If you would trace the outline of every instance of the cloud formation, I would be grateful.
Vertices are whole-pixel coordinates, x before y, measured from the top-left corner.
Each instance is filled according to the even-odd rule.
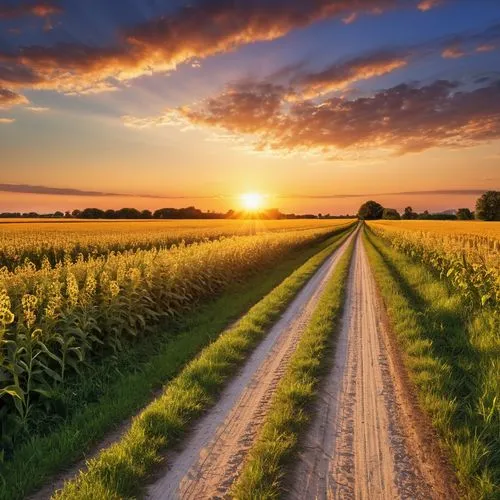
[[[456,35],[446,42],[441,55],[445,58],[458,58],[478,52],[489,52],[494,50],[500,48],[500,24],[494,24],[482,32]]]
[[[294,83],[299,87],[299,91],[304,98],[312,98],[333,92],[346,89],[352,84],[362,80],[366,80],[375,77],[384,75],[406,66],[411,53],[394,52],[386,51],[356,58],[340,64],[336,64],[329,67],[320,72],[306,74],[298,78]]]
[[[183,8],[173,14],[149,21],[123,31],[117,45],[107,47],[95,47],[79,43],[61,43],[51,46],[23,46],[18,52],[0,53],[0,73],[7,73],[2,65],[7,65],[11,84],[30,85],[35,88],[54,89],[60,91],[83,91],[93,88],[115,88],[115,81],[126,81],[142,75],[173,70],[180,64],[193,59],[198,59],[233,50],[240,46],[251,43],[278,39],[296,28],[306,27],[319,20],[345,16],[354,13],[379,11],[398,5],[397,0],[290,0],[205,0]],[[14,81],[18,74],[20,79]]]
[[[22,95],[12,91],[6,88],[0,88],[0,109],[7,109],[16,105],[25,104],[29,102],[26,97]]]
[[[15,119],[11,118],[4,118],[0,117],[0,124],[10,124],[15,122]]]
[[[283,152],[317,151],[332,159],[339,151],[357,156],[378,152],[384,154],[402,154],[421,151],[436,147],[448,147],[453,148],[469,146],[500,138],[500,81],[494,81],[477,88],[465,89],[455,82],[439,80],[427,85],[403,84],[376,93],[372,96],[353,99],[333,97],[318,103],[310,100],[299,100],[291,104],[287,102],[288,88],[268,83],[242,83],[229,87],[222,93],[205,101],[198,107],[182,107],[168,112],[158,117],[142,118],[140,126],[166,124],[173,116],[176,124],[184,122],[194,126],[221,129],[232,134],[251,135],[255,137],[255,149],[260,150],[271,150]]]
[[[53,2],[45,1],[40,1],[36,2],[22,2],[0,5],[0,19],[10,19],[27,16],[46,17],[50,15],[62,13],[62,8]]]

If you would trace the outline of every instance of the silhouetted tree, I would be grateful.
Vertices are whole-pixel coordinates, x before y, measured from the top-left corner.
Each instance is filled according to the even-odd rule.
[[[141,212],[138,210],[134,208],[123,208],[116,211],[116,218],[121,219],[140,219],[141,217]]]
[[[104,218],[104,211],[100,209],[96,208],[85,208],[81,213],[79,217],[85,219],[99,219]]]
[[[401,218],[400,214],[399,213],[396,209],[388,208],[384,208],[382,216],[382,219],[391,220],[400,220]]]
[[[364,203],[360,208],[358,212],[358,217],[361,219],[368,220],[381,219],[383,214],[384,208],[378,203],[372,200],[371,200]]]
[[[488,221],[500,221],[500,192],[496,191],[488,191],[479,198],[476,203],[476,210],[475,215],[477,219]]]
[[[109,219],[115,219],[117,218],[116,211],[111,209],[109,209],[104,212],[104,218]]]
[[[418,218],[418,214],[414,212],[411,206],[409,206],[404,209],[404,212],[401,218],[407,220],[413,220]]]
[[[474,216],[470,209],[466,208],[459,208],[456,215],[458,220],[471,220],[475,217]]]

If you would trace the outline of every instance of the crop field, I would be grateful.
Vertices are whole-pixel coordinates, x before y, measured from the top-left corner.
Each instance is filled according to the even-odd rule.
[[[16,451],[34,436],[46,434],[45,428],[55,428],[71,417],[74,410],[71,393],[94,368],[128,355],[137,344],[141,347],[159,335],[159,327],[168,330],[160,334],[166,339],[173,335],[184,318],[239,284],[243,285],[259,272],[270,268],[292,256],[305,255],[335,235],[344,233],[353,221],[223,221],[40,223],[7,224],[0,227],[3,265],[0,271],[0,410],[2,428],[0,457],[9,464]]]
[[[0,496],[2,500],[23,498],[35,492],[38,498],[209,498],[215,495],[237,498],[314,498],[328,490],[333,497],[354,496],[356,491],[394,498],[409,490],[418,498],[495,498],[500,484],[500,358],[500,224],[472,222],[316,220],[276,221],[10,222],[0,226],[0,413],[1,417]],[[171,450],[186,438],[185,450],[171,455]],[[371,470],[370,456],[383,457]],[[356,466],[373,471],[349,474]]]
[[[135,250],[163,249],[182,242],[187,244],[199,241],[219,239],[226,236],[245,235],[266,232],[298,231],[316,228],[327,228],[337,224],[342,225],[350,221],[340,220],[286,220],[282,221],[264,220],[238,220],[124,221],[84,221],[60,219],[56,222],[44,221],[19,222],[19,219],[0,219],[0,267],[7,267],[10,271],[27,260],[39,268],[45,261],[52,266],[59,262],[73,261],[80,256],[85,257]]]
[[[377,221],[369,224],[375,233],[390,241],[393,246],[410,255],[416,256],[452,281],[455,286],[473,302],[483,305],[500,302],[500,225],[483,222],[397,221]]]

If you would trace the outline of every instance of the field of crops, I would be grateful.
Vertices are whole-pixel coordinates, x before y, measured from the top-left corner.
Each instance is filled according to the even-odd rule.
[[[345,229],[351,223],[344,221],[314,221],[250,223],[230,221],[214,223],[186,222],[129,222],[65,224],[11,224],[1,228],[3,257],[9,264],[0,269],[0,414],[2,418],[2,449],[9,453],[26,430],[31,428],[33,421],[44,419],[47,414],[60,412],[56,395],[67,382],[78,378],[83,369],[103,359],[112,358],[137,341],[155,333],[159,324],[171,324],[202,303],[217,297],[222,291],[281,260],[292,251],[307,247]],[[8,258],[17,251],[24,254],[23,264],[15,265]]]
[[[316,228],[327,228],[338,224],[342,225],[350,221],[340,220],[219,220],[111,221],[67,221],[63,219],[56,222],[46,220],[42,222],[19,222],[19,218],[6,221],[0,219],[0,267],[7,267],[10,271],[27,260],[39,268],[45,261],[52,266],[58,262],[74,261],[80,256],[86,257],[133,250],[163,249],[182,242],[188,244],[199,241],[219,239],[223,237],[237,235],[248,235],[265,232],[299,231]]]
[[[467,297],[472,305],[493,306],[500,302],[500,225],[486,222],[412,221],[378,221],[369,223],[370,228],[378,235],[391,242],[393,246],[407,254],[417,258],[439,272],[441,276],[449,279],[457,289]]]

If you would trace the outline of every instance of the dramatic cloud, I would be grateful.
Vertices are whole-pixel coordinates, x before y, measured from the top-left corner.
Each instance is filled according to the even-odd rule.
[[[307,74],[298,79],[295,83],[298,86],[303,97],[307,98],[311,98],[329,93],[333,91],[343,90],[349,87],[353,83],[389,73],[407,65],[410,54],[387,53],[379,53],[354,59],[341,64],[334,65],[320,72]]]
[[[26,97],[10,90],[5,88],[0,88],[0,109],[7,109],[13,106],[22,104],[26,104],[29,102]]]
[[[317,103],[309,100],[287,103],[288,88],[267,83],[239,84],[228,89],[220,95],[209,99],[196,108],[179,108],[159,117],[142,118],[141,126],[169,123],[168,117],[175,117],[176,123],[183,121],[195,126],[222,129],[232,134],[252,135],[256,137],[255,148],[259,150],[274,150],[286,152],[305,151],[317,151],[332,159],[338,151],[359,155],[369,155],[371,151],[386,154],[401,154],[426,150],[435,147],[465,147],[500,138],[500,80],[486,86],[466,90],[453,82],[441,80],[428,85],[404,84],[379,92],[374,95],[350,100],[336,97]]]
[[[51,47],[31,46],[21,48],[19,52],[0,53],[0,73],[2,63],[10,65],[10,78],[13,79],[20,70],[25,71],[19,84],[31,83],[33,87],[78,92],[94,88],[115,88],[115,81],[125,81],[143,75],[175,69],[178,64],[233,50],[241,45],[280,38],[296,28],[306,27],[321,19],[339,17],[353,13],[378,11],[398,4],[397,0],[292,0],[205,0],[183,8],[174,14],[149,21],[124,31],[118,44],[112,47],[94,47],[78,43],[70,44],[57,44]]]
[[[0,19],[8,19],[30,15],[40,17],[44,17],[55,14],[58,14],[62,12],[61,7],[52,2],[47,2],[41,1],[39,2],[19,2],[15,4],[0,5]]]

